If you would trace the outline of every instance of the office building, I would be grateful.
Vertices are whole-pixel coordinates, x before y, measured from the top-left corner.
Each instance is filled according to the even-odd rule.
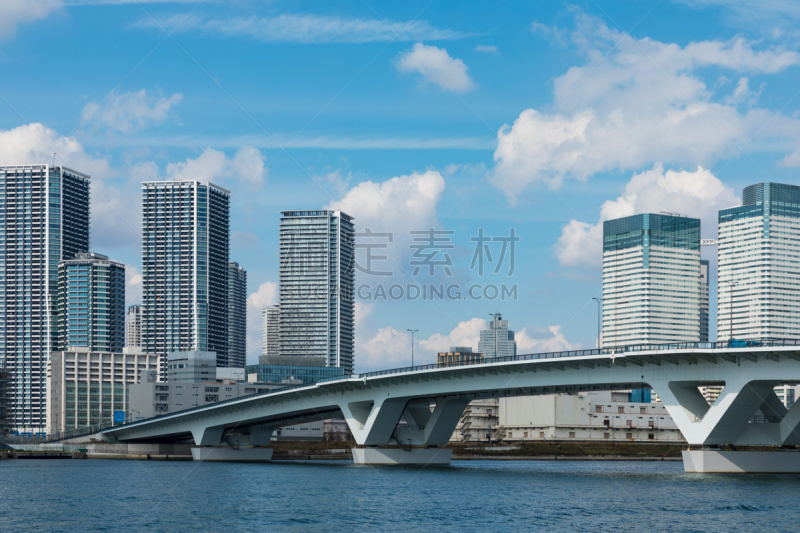
[[[710,279],[709,260],[701,260],[700,265],[700,342],[709,342],[709,293]]]
[[[341,367],[348,373],[353,373],[354,311],[354,229],[351,217],[339,211],[284,211],[280,223],[280,337],[279,348],[281,356],[309,356],[321,358],[331,367]]]
[[[437,366],[442,367],[457,366],[462,365],[477,364],[483,362],[484,357],[482,353],[476,352],[475,353],[471,347],[462,347],[457,346],[451,347],[449,352],[441,352],[437,354]]]
[[[56,314],[58,298],[58,266],[60,261],[73,258],[75,254],[89,250],[89,177],[64,167],[45,165],[0,166],[0,365],[10,373],[8,391],[9,415],[13,429],[21,433],[42,433],[46,431],[46,376],[49,354],[58,347],[58,324]]]
[[[194,381],[190,380],[158,382],[156,371],[147,371],[142,373],[137,382],[129,387],[129,394],[130,398],[129,409],[133,421],[174,412],[262,392],[266,392],[281,387],[280,385],[242,382],[214,378]]]
[[[246,336],[247,324],[247,272],[235,262],[230,262],[228,268],[228,362],[227,366],[241,368],[245,366],[246,362],[247,340]]]
[[[191,382],[212,381],[216,380],[217,356],[214,352],[190,351],[184,352],[172,352],[167,355],[167,382]]]
[[[110,260],[106,256],[95,253],[77,253],[73,259],[64,260],[59,263],[58,312],[59,350],[66,350],[76,347],[82,347],[99,352],[121,352],[125,344],[125,266],[121,263]]]
[[[136,382],[141,371],[150,370],[158,377],[163,364],[163,356],[135,352],[126,348],[125,353],[113,353],[91,350],[87,348],[74,348],[67,351],[52,352],[49,363],[47,404],[48,408],[48,433],[114,421],[114,412],[125,413],[125,419],[130,419],[130,412],[128,387]]]
[[[142,340],[146,352],[163,354],[179,351],[212,351],[217,354],[217,366],[229,366],[227,341],[228,331],[229,197],[229,192],[212,184],[205,184],[195,181],[159,181],[143,183],[142,230],[142,265],[143,287]]]
[[[478,352],[482,353],[485,358],[489,359],[497,357],[508,357],[517,355],[517,347],[513,331],[508,329],[508,321],[502,319],[501,313],[493,313],[492,320],[489,324],[489,328],[480,332]]]
[[[125,347],[141,347],[142,341],[141,331],[142,329],[142,305],[133,305],[128,307],[126,317],[126,332]]]
[[[262,309],[262,355],[269,356],[276,356],[280,355],[280,351],[279,347],[280,343],[280,306],[276,305]]]
[[[644,344],[700,342],[701,299],[700,220],[683,216],[663,214],[640,214],[606,221],[603,226],[603,285],[601,346],[608,347]]]
[[[761,183],[745,187],[742,206],[721,210],[719,214],[718,258],[718,294],[717,339],[722,342],[731,339],[761,340],[766,339],[800,339],[800,187],[775,183]]]

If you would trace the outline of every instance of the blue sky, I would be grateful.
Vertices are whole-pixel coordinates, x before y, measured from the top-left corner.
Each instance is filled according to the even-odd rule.
[[[140,300],[140,184],[142,180],[187,178],[213,182],[232,190],[232,258],[249,272],[249,361],[255,361],[259,347],[259,308],[276,302],[278,222],[281,210],[337,207],[356,217],[357,231],[391,232],[394,237],[377,269],[392,271],[393,277],[356,276],[373,294],[378,286],[436,284],[516,287],[517,299],[358,300],[356,364],[358,371],[399,366],[410,361],[408,328],[419,329],[416,362],[432,362],[436,352],[461,343],[477,347],[477,335],[490,313],[500,310],[518,334],[521,353],[594,346],[601,283],[599,234],[602,220],[647,211],[679,212],[703,218],[703,237],[714,238],[716,210],[738,204],[743,186],[767,180],[795,183],[800,157],[800,54],[797,27],[800,7],[785,1],[513,2],[481,5],[436,1],[394,3],[277,1],[190,2],[106,0],[7,0],[0,5],[0,165],[56,161],[92,175],[92,249],[129,264],[128,303]],[[513,227],[517,238],[513,273],[508,268],[470,268],[477,235],[506,238]],[[447,246],[428,256],[452,262],[449,274],[441,267],[414,275],[414,230],[441,229]],[[489,241],[496,262],[503,241]]]

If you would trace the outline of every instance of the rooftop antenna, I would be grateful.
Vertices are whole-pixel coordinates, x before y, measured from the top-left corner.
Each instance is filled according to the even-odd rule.
[[[53,159],[53,165],[51,166],[55,167],[55,160],[57,153],[58,152],[54,152]]]

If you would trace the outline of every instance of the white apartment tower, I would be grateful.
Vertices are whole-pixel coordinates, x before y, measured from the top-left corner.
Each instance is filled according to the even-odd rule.
[[[126,323],[125,346],[128,347],[141,347],[142,339],[142,305],[133,305],[128,307],[126,315]]]
[[[183,351],[214,351],[217,355],[217,366],[224,367],[230,366],[228,355],[228,303],[229,223],[229,192],[214,185],[189,180],[144,182],[142,188],[142,265],[143,287],[142,334],[143,349],[148,353],[161,354]]]
[[[262,355],[269,356],[276,356],[280,355],[279,342],[280,344],[280,306],[276,305],[262,309]]]
[[[354,229],[352,217],[340,211],[283,211],[280,223],[280,337],[279,348],[281,356],[306,356],[324,358],[327,366],[344,368],[346,373],[353,373],[354,313]]]
[[[604,222],[603,262],[602,339],[601,346],[606,347],[646,344],[658,344],[688,342],[701,342],[701,312],[703,296],[700,253],[700,219],[664,214],[640,214]],[[707,303],[707,282],[705,296]]]
[[[775,183],[761,183],[745,187],[742,206],[719,211],[718,262],[718,296],[717,337],[720,342],[735,339],[755,340],[776,339],[800,339],[800,187]]]
[[[46,433],[46,383],[49,354],[57,349],[58,337],[57,303],[58,299],[59,261],[75,258],[76,253],[89,251],[89,176],[63,167],[42,165],[0,166],[0,368],[5,367],[9,375],[7,394],[11,427],[22,433]]]

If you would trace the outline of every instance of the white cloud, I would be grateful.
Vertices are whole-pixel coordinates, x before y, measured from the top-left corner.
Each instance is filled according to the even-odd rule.
[[[244,146],[238,150],[233,158],[228,158],[224,152],[207,147],[200,156],[194,159],[188,158],[185,162],[167,164],[166,172],[169,180],[197,180],[203,182],[212,182],[218,185],[222,185],[229,180],[233,180],[254,190],[258,190],[262,187],[268,171],[265,165],[265,157],[259,150],[251,146]]]
[[[55,131],[39,123],[32,123],[9,130],[0,130],[0,165],[51,164],[56,152],[56,165],[63,165],[91,175],[94,179],[102,179],[107,177],[112,173],[107,160],[93,157],[86,153],[82,145],[73,137],[62,137]]]
[[[261,284],[255,292],[250,293],[247,299],[247,344],[248,364],[255,363],[254,358],[261,353],[261,342],[262,310],[266,307],[274,305],[278,303],[278,285],[276,282],[268,281]]]
[[[16,28],[19,24],[45,18],[54,12],[60,10],[63,6],[62,0],[3,0],[0,4],[0,40],[14,36]]]
[[[162,124],[169,116],[170,110],[182,100],[182,94],[176,93],[169,97],[157,96],[148,96],[145,88],[138,91],[117,95],[113,93],[100,102],[90,102],[82,110],[82,121],[92,124],[96,127],[102,127],[127,134],[139,132],[150,126]]]
[[[553,325],[546,328],[524,328],[515,334],[515,339],[517,342],[517,354],[524,354],[552,352],[566,351],[578,349],[582,347],[579,343],[572,343],[567,340],[561,330],[561,325]]]
[[[437,85],[444,90],[458,92],[465,92],[475,88],[475,84],[469,76],[467,67],[461,59],[452,58],[445,49],[416,43],[411,51],[401,54],[397,63],[398,69],[403,72],[418,72],[428,81]]]
[[[566,178],[584,180],[598,172],[618,170],[636,170],[657,161],[685,166],[708,165],[720,158],[734,154],[745,145],[754,150],[779,148],[798,138],[798,123],[796,119],[752,107],[741,110],[737,106],[755,104],[755,98],[743,98],[745,88],[739,87],[730,95],[714,95],[700,76],[709,74],[705,67],[763,74],[775,73],[800,63],[800,54],[777,47],[758,48],[760,44],[738,37],[729,40],[690,43],[684,47],[643,38],[639,39],[611,30],[591,17],[581,16],[572,39],[589,57],[585,65],[571,68],[554,82],[555,109],[552,113],[529,108],[523,111],[512,125],[499,129],[492,182],[506,193],[510,201],[531,185],[542,184],[558,189]],[[759,147],[750,143],[758,132],[761,137]],[[766,121],[775,126],[766,131],[759,131]]]
[[[474,350],[478,350],[478,342],[480,338],[480,331],[487,328],[486,321],[480,318],[473,318],[470,320],[461,322],[452,330],[447,335],[437,334],[432,335],[426,339],[420,339],[419,344],[421,351],[427,359],[425,362],[434,363],[437,352],[445,352],[454,346],[465,346],[470,347]]]
[[[356,363],[360,371],[364,371],[411,366],[411,338],[407,331],[399,331],[390,325],[377,330],[371,337],[356,340]],[[477,350],[481,331],[487,327],[485,320],[477,317],[460,323],[447,334],[436,333],[426,338],[416,340],[414,359],[414,365],[432,364],[436,362],[436,353],[448,351],[452,346],[467,346]],[[544,328],[530,327],[524,328],[515,335],[519,354],[562,351],[580,348],[579,344],[569,342],[560,330],[561,326],[555,325]]]
[[[391,233],[391,243],[384,237],[376,237],[369,241],[385,247],[374,250],[374,257],[385,256],[373,262],[367,262],[365,249],[357,249],[357,264],[372,271],[393,272],[396,276],[410,269],[407,258],[412,237],[410,231],[438,228],[437,206],[445,187],[445,180],[438,171],[430,170],[421,174],[416,172],[409,175],[395,177],[383,182],[364,181],[351,188],[342,199],[332,202],[326,209],[340,210],[352,216],[358,233],[369,230],[373,233]],[[370,281],[381,282],[387,278],[372,276],[356,271],[357,285]],[[368,243],[367,237],[358,236],[359,242]]]
[[[438,171],[430,170],[423,173],[416,173],[395,177],[383,182],[364,181],[351,188],[342,199],[332,202],[326,209],[340,210],[356,218],[355,222],[359,228],[369,228],[373,231],[393,231],[397,233],[406,233],[411,229],[422,229],[437,222],[436,209],[445,187],[445,180]]]
[[[478,45],[475,47],[475,51],[477,52],[493,54],[498,54],[499,50],[497,46],[491,45]]]
[[[659,162],[651,169],[634,175],[626,185],[623,194],[616,199],[607,201],[601,207],[600,220],[595,224],[572,220],[562,228],[562,232],[555,247],[556,255],[562,266],[599,268],[602,263],[602,221],[641,213],[666,211],[684,214],[701,219],[701,231],[706,239],[716,236],[718,210],[741,204],[733,189],[725,185],[708,170],[698,166],[697,171],[665,171]]]
[[[137,268],[130,265],[126,265],[126,306],[135,305],[140,305],[142,302],[142,289],[143,277]]]
[[[356,43],[379,42],[459,39],[469,35],[448,29],[437,29],[424,20],[397,21],[373,19],[364,19],[318,15],[284,14],[274,17],[258,17],[219,19],[204,19],[198,15],[189,14],[162,18],[145,17],[136,23],[134,27],[145,28],[155,28],[163,31],[178,32],[197,31],[211,35],[220,35],[230,37],[248,37],[262,42],[273,43]]]

